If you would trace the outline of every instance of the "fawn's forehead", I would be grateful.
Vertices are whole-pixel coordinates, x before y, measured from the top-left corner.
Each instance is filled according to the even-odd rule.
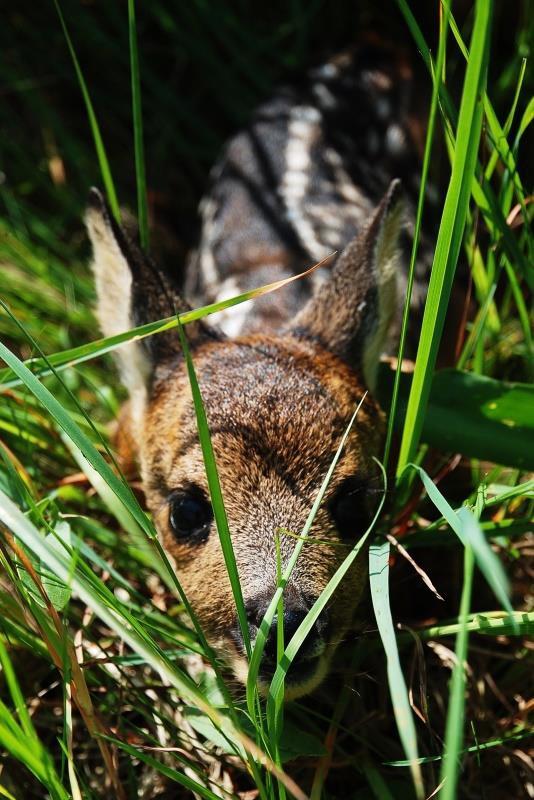
[[[334,356],[297,340],[260,337],[249,337],[242,340],[215,343],[198,349],[194,359],[215,453],[223,462],[242,457],[265,462],[290,465],[293,478],[297,479],[312,468],[322,474],[327,469],[349,419],[365,392],[356,374]],[[148,410],[147,445],[150,459],[167,473],[189,462],[199,454],[197,425],[187,377],[182,364],[156,387]],[[350,449],[356,459],[358,450],[366,451],[365,440],[374,436],[379,413],[371,398],[367,398],[359,415],[357,426],[362,434]]]

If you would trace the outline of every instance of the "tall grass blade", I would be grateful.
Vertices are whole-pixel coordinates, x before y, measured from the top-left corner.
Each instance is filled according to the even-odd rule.
[[[186,363],[195,411],[199,436],[216,526],[234,598],[242,636],[248,658],[252,653],[248,624],[238,570],[236,562],[216,463],[206,414],[192,358],[183,327],[179,324],[178,332]]]
[[[146,250],[149,246],[149,234],[146,179],[142,112],[139,61],[137,41],[135,0],[128,0],[128,20],[129,38],[133,125],[138,211],[139,235],[141,247]]]
[[[440,89],[441,76],[445,59],[447,34],[449,26],[449,18],[448,7],[446,7],[440,30],[437,60],[427,127],[418,201],[408,275],[408,278],[397,357],[397,364],[389,414],[383,463],[387,471],[392,439],[394,422],[396,415],[402,370],[402,360],[404,356],[407,335],[411,301],[423,214],[426,189],[432,150]],[[405,14],[408,13],[405,0],[397,0]]]
[[[120,221],[120,211],[116,192],[108,159],[101,134],[100,129],[86,82],[80,65],[58,0],[53,0],[58,14],[65,38],[73,63],[85,105],[101,172],[103,182],[112,212],[116,220]]]
[[[462,95],[451,176],[440,226],[423,319],[413,381],[409,398],[397,469],[397,477],[402,473],[407,463],[412,459],[419,442],[446,311],[463,234],[480,139],[483,109],[481,94],[484,90],[487,69],[489,34],[492,6],[491,0],[477,0],[471,45]]]
[[[148,336],[168,331],[175,328],[180,324],[184,325],[280,289],[292,282],[307,276],[329,260],[333,256],[329,256],[301,273],[245,292],[236,296],[170,317],[145,324],[119,334],[55,353],[45,358],[32,358],[25,362],[25,366],[31,366],[34,376],[41,378],[61,369],[74,366],[113,351],[127,342],[140,340]],[[22,379],[15,377],[11,369],[5,369],[0,372],[0,391],[21,385]],[[10,308],[0,300],[8,314]]]

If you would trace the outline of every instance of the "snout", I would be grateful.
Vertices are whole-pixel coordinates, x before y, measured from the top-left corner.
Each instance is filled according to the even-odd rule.
[[[328,613],[324,611],[306,636],[290,666],[286,678],[286,687],[306,687],[305,692],[310,691],[310,684],[316,685],[324,676],[326,669],[323,656],[327,647],[328,631]],[[314,602],[314,598],[305,598],[296,594],[288,593],[287,598],[284,594],[283,633],[284,647],[288,644],[305,618]],[[274,615],[265,645],[259,675],[261,683],[269,683],[277,666],[277,656],[278,616]],[[251,642],[254,644],[259,629],[272,597],[262,594],[249,599],[245,604]],[[239,649],[243,650],[242,638],[237,624],[232,637]],[[303,693],[292,691],[293,696]]]

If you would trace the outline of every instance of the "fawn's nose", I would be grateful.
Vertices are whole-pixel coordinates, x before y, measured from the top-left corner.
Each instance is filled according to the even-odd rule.
[[[293,660],[291,672],[295,673],[298,667],[299,672],[314,671],[318,657],[324,652],[326,646],[325,637],[327,625],[327,620],[324,613],[310,630]],[[289,643],[311,608],[312,602],[306,602],[301,596],[287,598],[284,602],[283,625],[283,638],[285,647]],[[266,641],[260,671],[263,677],[271,677],[276,666],[277,655],[278,617],[275,614]],[[254,641],[271,598],[261,595],[248,600],[245,607],[251,638]]]

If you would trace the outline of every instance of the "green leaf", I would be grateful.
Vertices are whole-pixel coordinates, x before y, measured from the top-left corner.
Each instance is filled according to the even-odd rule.
[[[526,470],[534,470],[534,385],[502,381],[484,376],[458,370],[446,369],[434,374],[427,408],[421,433],[421,440],[445,452],[456,453]],[[399,400],[394,426],[401,432],[405,423],[406,406],[412,380],[411,376],[403,373],[400,380]],[[377,396],[383,407],[387,409],[391,393],[392,371],[383,364],[379,372]]]

